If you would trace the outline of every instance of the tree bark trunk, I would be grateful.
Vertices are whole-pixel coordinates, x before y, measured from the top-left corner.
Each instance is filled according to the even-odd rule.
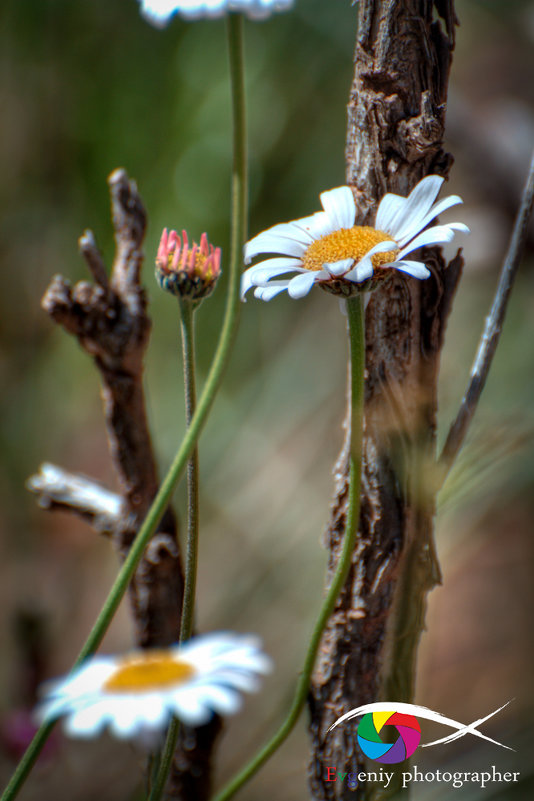
[[[328,726],[350,709],[375,700],[412,701],[417,647],[424,624],[426,594],[441,578],[433,544],[435,438],[439,358],[446,321],[463,262],[459,254],[447,267],[438,249],[426,250],[424,259],[432,274],[425,282],[398,274],[371,294],[366,314],[366,373],[362,489],[360,526],[351,571],[323,637],[310,693],[312,756],[309,780],[313,799],[355,799],[372,796],[374,791],[349,788],[346,781],[328,781],[327,768],[334,766],[341,772],[356,773],[367,768],[356,743],[357,720],[345,723],[327,735]],[[388,191],[405,196],[426,174],[446,175],[453,159],[443,150],[445,108],[456,21],[452,0],[361,0],[355,56],[355,74],[348,107],[347,182],[353,189],[359,214],[358,224],[372,224],[378,201]],[[335,469],[335,495],[325,541],[330,552],[329,579],[337,560],[344,531],[348,488],[348,417],[345,443]]]

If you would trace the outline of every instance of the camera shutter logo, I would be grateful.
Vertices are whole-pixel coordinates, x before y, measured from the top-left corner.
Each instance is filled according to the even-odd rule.
[[[357,737],[359,745],[364,754],[376,762],[387,764],[396,764],[408,759],[415,751],[421,739],[421,731],[418,721],[414,716],[392,711],[369,713],[363,716],[358,726]],[[395,727],[398,735],[394,743],[384,743],[379,735],[385,727]]]

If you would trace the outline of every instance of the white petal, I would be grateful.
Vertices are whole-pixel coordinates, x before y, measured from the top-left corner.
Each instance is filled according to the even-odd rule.
[[[246,672],[266,673],[270,672],[272,665],[270,658],[257,648],[243,647],[243,648],[232,650],[231,652],[212,658],[210,664],[210,675],[220,676],[222,671],[226,675],[233,670],[239,673]]]
[[[302,262],[300,260],[287,257],[279,257],[265,260],[251,267],[244,272],[241,279],[241,298],[243,299],[246,293],[254,286],[260,286],[266,284],[270,279],[288,272],[300,272],[305,269],[301,267]]]
[[[424,279],[430,276],[430,271],[422,262],[407,260],[394,261],[390,266],[409,274],[418,279]]]
[[[391,193],[387,193],[380,202],[377,212],[375,224],[375,228],[386,233],[392,233],[391,224],[394,219],[406,202],[406,198]]]
[[[326,263],[322,266],[332,275],[337,277],[349,271],[354,263],[354,259],[348,258],[330,264]]]
[[[254,292],[254,296],[258,299],[262,300],[266,302],[269,301],[282,292],[287,290],[289,284],[289,280],[285,282],[276,282],[274,286],[272,284],[267,287],[257,287]]]
[[[278,224],[273,226],[263,233],[267,233],[292,239],[302,242],[304,244],[309,245],[313,238],[310,232],[307,227],[299,225],[299,221],[292,222]]]
[[[351,271],[344,276],[345,279],[356,283],[360,283],[365,281],[372,277],[374,271],[371,258],[367,256],[361,259]]]
[[[162,28],[168,23],[170,19],[177,11],[177,4],[176,0],[141,0],[141,7],[140,11],[142,16],[154,26]]]
[[[406,199],[405,203],[393,217],[390,224],[390,233],[398,240],[405,236],[405,231],[414,226],[420,225],[420,223],[428,213],[439,191],[444,179],[439,176],[431,175],[421,180],[414,188],[410,194]]]
[[[453,222],[455,223],[446,223],[445,225],[456,231],[464,233],[470,233],[470,230],[468,226],[462,223],[458,222]]]
[[[228,7],[233,10],[242,11],[250,20],[264,20],[271,16],[272,12],[286,11],[290,9],[293,5],[294,0],[230,0]]]
[[[298,299],[308,294],[312,287],[316,279],[317,271],[306,271],[308,272],[298,275],[290,280],[288,286],[288,293],[293,299]]]
[[[139,708],[139,711],[142,716],[143,724],[152,728],[159,726],[163,726],[168,716],[166,690],[159,692],[154,692],[145,696],[142,703]]]
[[[260,646],[259,640],[248,635],[240,635],[224,632],[214,632],[194,637],[184,644],[174,648],[173,652],[178,659],[187,658],[198,670],[213,666],[214,659],[221,655],[229,653],[242,646],[248,645],[252,642],[256,648]]]
[[[120,738],[126,738],[134,736],[143,726],[144,721],[142,712],[143,698],[132,698],[129,703],[125,699],[115,705],[115,707],[109,717],[109,728],[113,735]]]
[[[373,255],[383,252],[393,251],[398,249],[398,246],[396,242],[387,240],[378,243],[374,246],[366,253],[364,258],[369,258]]]
[[[302,257],[308,247],[294,237],[271,234],[269,230],[261,233],[247,243],[244,249],[244,260],[247,265],[257,255],[265,253],[279,253],[289,256]]]
[[[318,239],[327,234],[335,230],[335,226],[324,211],[319,211],[305,218],[294,221],[294,225],[308,234],[312,239]]]
[[[421,247],[443,244],[451,241],[454,237],[454,229],[449,225],[443,225],[441,226],[434,226],[424,231],[416,237],[404,248],[400,252],[397,258],[401,259],[409,253]]]
[[[172,703],[176,716],[183,722],[189,725],[197,726],[205,723],[210,720],[213,715],[212,710],[204,704],[197,694],[189,690],[173,694]]]
[[[244,271],[241,278],[241,284],[240,291],[241,299],[244,300],[247,292],[251,289],[253,285],[252,280],[254,273],[255,267],[252,267]]]
[[[343,186],[321,193],[320,198],[324,209],[328,217],[336,229],[341,229],[352,228],[355,222],[356,208],[354,198],[351,189],[347,186]]]
[[[236,691],[230,688],[213,684],[209,684],[198,689],[198,695],[202,702],[211,709],[221,714],[233,714],[238,711],[241,706],[241,697]]]
[[[178,8],[180,15],[186,19],[190,20],[194,20],[206,18],[216,18],[225,14],[228,0],[182,0],[178,2],[175,0],[175,4]]]
[[[436,217],[452,206],[459,204],[463,202],[459,196],[451,195],[434,204],[430,210],[422,219],[418,221],[417,225],[413,225],[404,230],[403,234],[399,241],[399,244],[404,245],[414,236],[422,230]]]
[[[98,735],[103,729],[107,722],[107,712],[104,704],[100,702],[84,708],[73,711],[66,719],[63,726],[65,733],[70,736],[79,737],[93,737]]]
[[[287,289],[290,279],[288,278],[283,281],[269,281],[259,286],[251,281],[251,278],[249,277],[245,286],[242,279],[241,286],[241,298],[244,299],[244,293],[253,287],[255,287],[254,292],[254,297],[263,300],[269,300]]]
[[[300,265],[303,263],[298,259],[282,257],[283,258],[274,258],[261,263],[252,268],[253,274],[251,277],[252,284],[256,286],[261,286],[268,282],[270,279],[288,272],[302,272],[306,269]]]
[[[83,694],[91,693],[100,690],[104,683],[116,670],[120,660],[110,657],[95,657],[83,663],[80,667],[75,669],[63,679],[47,682],[42,689],[50,699],[63,697],[65,698],[78,697]]]
[[[371,257],[376,253],[392,251],[397,249],[397,243],[390,241],[383,241],[372,247],[367,253],[354,267],[351,271],[345,274],[344,278],[353,282],[362,282],[369,279],[373,274],[373,267]]]
[[[213,677],[214,684],[220,684],[224,686],[229,686],[244,692],[257,692],[261,685],[257,676],[246,671],[241,672],[220,670]]]

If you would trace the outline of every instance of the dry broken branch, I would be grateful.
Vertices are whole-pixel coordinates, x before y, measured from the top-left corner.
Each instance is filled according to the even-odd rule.
[[[109,280],[93,235],[87,231],[80,241],[80,249],[97,283],[79,282],[73,288],[63,276],[55,276],[43,299],[43,307],[54,320],[78,338],[82,347],[94,360],[102,378],[102,391],[110,449],[124,502],[123,513],[114,532],[114,540],[120,553],[126,552],[157,491],[158,477],[146,418],[143,388],[143,359],[150,332],[150,321],[146,311],[146,296],[139,279],[143,258],[142,245],[146,223],[146,215],[134,182],[130,182],[124,170],[115,170],[109,178],[116,247],[116,255]],[[131,588],[137,643],[142,646],[163,645],[176,641],[178,635],[183,581],[173,514],[168,511],[160,527],[160,535],[166,538],[166,548],[159,550],[168,588],[168,597],[163,600],[160,588],[138,583],[147,579],[157,582],[157,569],[141,566]],[[169,584],[168,561],[174,562],[173,579]]]
[[[124,514],[122,497],[84,476],[70,472],[50,463],[42,463],[39,472],[29,478],[26,485],[29,490],[37,495],[39,506],[47,510],[61,510],[74,512],[88,522],[99,533],[111,537],[119,527],[119,523]]]

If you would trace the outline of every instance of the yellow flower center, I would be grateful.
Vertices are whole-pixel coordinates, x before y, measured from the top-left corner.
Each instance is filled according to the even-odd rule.
[[[191,251],[188,251],[186,264],[182,266],[181,263],[178,268],[180,270],[185,269],[191,272],[190,274],[203,278],[207,281],[213,280],[214,275],[213,264],[213,259],[197,250],[191,270]],[[168,257],[166,269],[168,273],[173,273],[172,262],[174,254],[172,252]],[[209,262],[207,266],[206,268],[206,262]]]
[[[328,234],[313,242],[308,248],[302,258],[303,267],[309,270],[319,271],[325,263],[331,264],[346,259],[351,258],[356,263],[366,255],[370,249],[380,242],[392,240],[392,236],[368,226],[355,226],[349,229],[340,229]],[[398,250],[392,250],[371,256],[371,261],[374,268],[390,263],[395,260]]]
[[[171,656],[165,651],[154,650],[147,653],[125,658],[122,663],[103,685],[103,691],[111,693],[128,693],[143,692],[161,689],[176,684],[184,683],[196,673],[195,668],[189,663]]]

